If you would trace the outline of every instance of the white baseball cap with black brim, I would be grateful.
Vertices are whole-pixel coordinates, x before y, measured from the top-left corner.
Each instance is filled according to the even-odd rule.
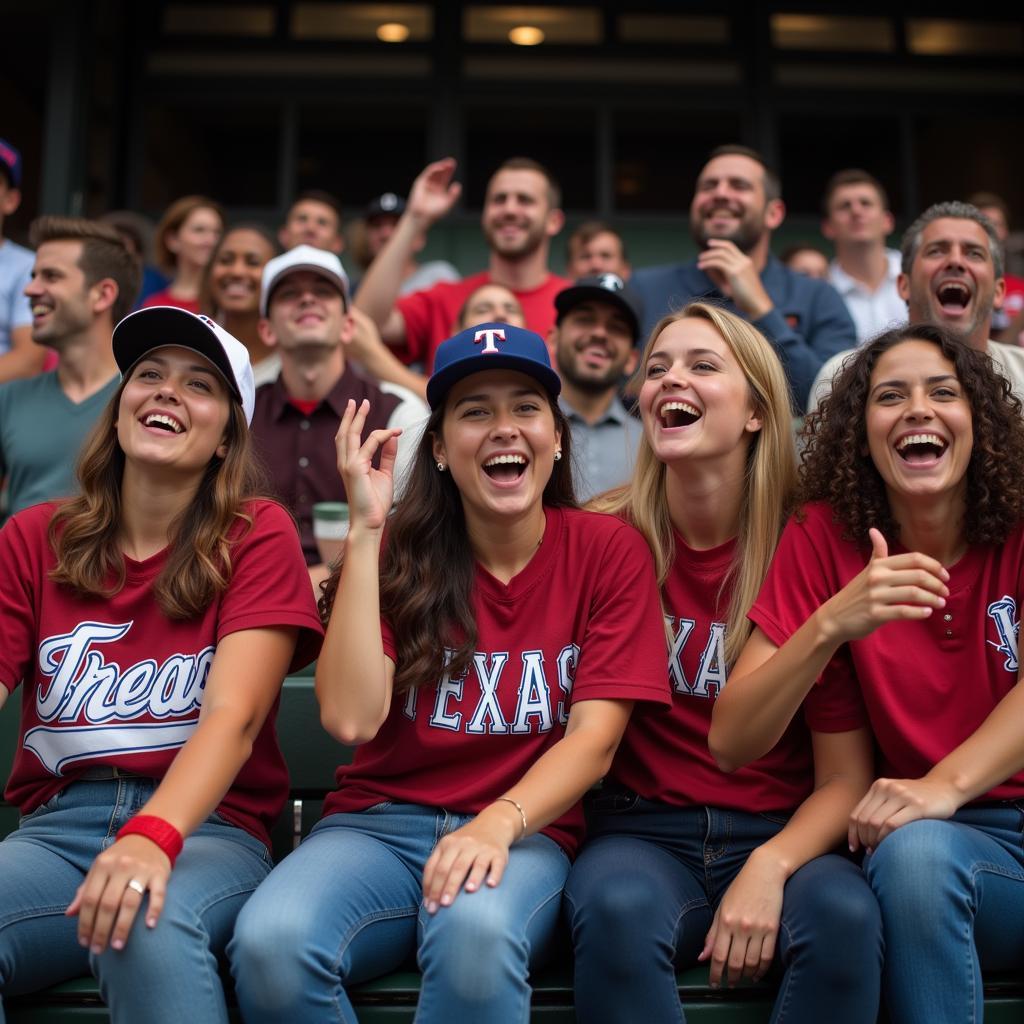
[[[427,384],[427,398],[431,409],[437,409],[442,404],[447,393],[456,382],[471,374],[496,369],[511,369],[533,377],[556,399],[561,391],[561,380],[551,366],[546,343],[537,333],[502,322],[481,324],[468,328],[443,342],[435,352],[434,371]]]
[[[154,349],[169,346],[181,347],[195,352],[209,360],[223,377],[233,397],[241,404],[247,423],[251,424],[254,409],[255,385],[249,353],[245,346],[209,317],[171,306],[154,306],[139,310],[122,319],[114,329],[112,340],[113,354],[123,376],[127,376],[137,362]]]
[[[268,316],[270,297],[275,287],[286,275],[300,271],[308,271],[323,277],[336,287],[341,294],[346,310],[349,304],[349,279],[338,256],[331,252],[304,243],[270,260],[264,267],[262,275],[260,306],[260,314],[264,317]]]

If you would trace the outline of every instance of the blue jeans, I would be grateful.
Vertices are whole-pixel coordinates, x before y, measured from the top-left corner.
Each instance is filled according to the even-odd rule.
[[[982,968],[999,970],[1024,967],[1024,815],[1018,806],[1005,805],[961,809],[951,820],[918,820],[902,826],[885,838],[865,863],[865,873],[881,905],[887,952],[884,980],[886,998],[893,1021],[966,1024],[983,1020]]]
[[[228,1022],[218,966],[240,907],[271,868],[269,853],[260,841],[214,815],[187,839],[169,880],[165,905],[155,929],[145,927],[145,901],[133,924],[124,949],[92,955],[77,942],[77,920],[63,914],[96,856],[113,843],[117,830],[146,803],[156,786],[154,780],[137,777],[73,783],[21,821],[19,828],[0,844],[0,992],[5,996],[25,993],[93,971],[115,1023]]]
[[[625,1022],[642,1018],[655,1023],[684,1020],[675,979],[675,968],[694,965],[722,896],[756,847],[781,831],[785,817],[705,807],[673,807],[644,799],[627,790],[612,787],[588,801],[589,837],[566,884],[565,905],[575,948],[575,1004],[581,1022]],[[841,1024],[874,1024],[878,1012],[882,951],[880,911],[859,868],[841,856],[829,855],[813,860],[794,873],[786,884],[776,955],[782,975],[771,1021]]]
[[[529,970],[548,955],[558,925],[561,895],[570,864],[563,850],[550,838],[537,834],[513,846],[505,874],[497,887],[459,893],[452,904],[429,916],[423,906],[422,869],[439,839],[470,821],[473,815],[455,815],[436,808],[386,802],[361,812],[335,814],[321,820],[301,846],[276,868],[243,910],[228,950],[245,1024],[357,1020],[344,988],[398,969],[415,953],[423,976],[416,1021],[494,1024],[529,1021],[530,1006]]]

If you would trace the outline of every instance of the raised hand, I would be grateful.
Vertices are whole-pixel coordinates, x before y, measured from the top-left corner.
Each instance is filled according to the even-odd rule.
[[[400,429],[380,429],[371,431],[364,442],[361,436],[371,406],[366,399],[358,407],[350,398],[336,436],[337,465],[345,487],[350,513],[351,528],[382,529],[392,504],[394,489],[393,475]],[[381,453],[379,468],[375,470],[371,461],[379,449]]]
[[[888,835],[897,828],[912,821],[925,818],[946,819],[952,816],[962,803],[962,797],[951,784],[926,778],[918,779],[877,779],[851,814],[848,830],[848,838],[851,852],[861,847],[871,851]]]
[[[67,916],[78,916],[78,942],[95,954],[101,953],[109,944],[115,949],[123,948],[134,920],[148,891],[149,901],[146,917],[146,927],[155,927],[163,907],[171,865],[165,853],[146,837],[129,835],[119,840],[96,857],[88,873],[65,912]]]
[[[459,198],[462,187],[460,183],[451,181],[457,165],[453,158],[448,157],[430,164],[420,173],[413,183],[407,202],[406,210],[418,221],[421,227],[428,228],[449,213]]]
[[[818,614],[827,633],[839,643],[864,637],[888,621],[927,619],[934,610],[942,608],[949,593],[947,585],[949,574],[937,560],[917,552],[889,556],[885,538],[876,528],[868,531],[872,544],[872,555],[865,569],[820,608]]]

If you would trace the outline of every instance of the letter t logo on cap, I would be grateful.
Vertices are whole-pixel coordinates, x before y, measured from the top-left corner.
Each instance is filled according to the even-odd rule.
[[[478,330],[474,336],[474,343],[484,342],[484,346],[481,354],[487,354],[498,353],[499,351],[495,344],[496,340],[505,341],[505,333],[503,329],[490,328]]]

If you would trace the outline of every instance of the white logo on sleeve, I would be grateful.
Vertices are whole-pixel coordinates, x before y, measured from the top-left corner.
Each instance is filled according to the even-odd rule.
[[[476,332],[474,336],[474,344],[484,341],[484,346],[481,351],[481,354],[496,354],[500,352],[496,345],[496,341],[505,341],[505,330],[496,328],[485,328]]]
[[[1019,620],[1015,599],[1005,595],[1000,599],[990,604],[987,610],[988,615],[994,623],[999,643],[987,640],[988,644],[994,647],[1005,655],[1004,667],[1007,671],[1017,673],[1019,664],[1018,653]]]
[[[46,638],[38,648],[39,679],[34,710],[43,724],[27,730],[24,743],[51,773],[59,776],[67,765],[82,760],[171,749],[181,747],[193,733],[215,649],[211,645],[194,654],[173,654],[160,663],[148,659],[123,669],[117,662],[107,662],[99,648],[126,636],[133,622],[118,624],[83,622],[69,633]],[[137,722],[142,717],[158,721]]]

